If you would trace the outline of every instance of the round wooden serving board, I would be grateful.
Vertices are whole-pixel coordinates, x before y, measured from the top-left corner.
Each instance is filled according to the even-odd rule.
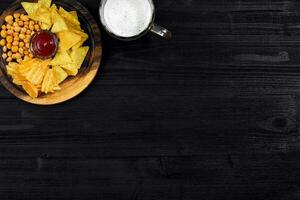
[[[78,95],[88,87],[95,77],[100,66],[102,55],[102,49],[101,36],[99,28],[96,22],[87,9],[81,4],[75,0],[53,0],[52,2],[56,4],[57,6],[61,6],[68,11],[77,11],[81,25],[82,29],[89,35],[89,40],[83,45],[91,47],[88,54],[77,76],[73,77],[70,77],[61,84],[60,83],[61,90],[54,93],[45,95],[41,95],[37,98],[32,98],[26,94],[26,93],[22,88],[17,86],[13,84],[11,78],[7,76],[5,64],[6,64],[2,58],[0,58],[0,81],[4,87],[14,95],[22,100],[33,104],[42,105],[52,105],[64,102],[71,99]],[[13,13],[14,11],[22,9],[20,3],[24,1],[19,0],[14,3],[6,10],[2,14],[0,20],[0,27],[4,23],[4,19],[6,15]],[[0,51],[2,55],[2,48]],[[34,2],[30,1],[26,0],[29,2]]]

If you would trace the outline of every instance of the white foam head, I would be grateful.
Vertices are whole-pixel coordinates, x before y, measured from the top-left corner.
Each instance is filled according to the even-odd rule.
[[[152,21],[153,12],[153,8],[149,0],[107,0],[102,11],[106,26],[109,30],[111,32],[118,36],[125,37],[131,37],[139,35],[142,32],[147,29]]]

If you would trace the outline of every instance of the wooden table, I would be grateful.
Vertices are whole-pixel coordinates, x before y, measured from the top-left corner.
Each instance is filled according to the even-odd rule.
[[[295,0],[288,1],[276,0],[219,1],[181,0],[154,0],[157,7],[157,22],[173,31],[174,39],[169,42],[150,35],[134,42],[120,42],[103,34],[104,54],[102,69],[93,83],[82,95],[67,103],[49,107],[41,107],[27,104],[17,99],[0,86],[0,199],[32,199],[133,200],[241,200],[245,199],[266,200],[295,200],[300,198],[300,144],[299,140],[300,66],[300,2]],[[97,18],[99,0],[81,0]],[[2,0],[0,4],[2,9],[6,8],[11,0]]]

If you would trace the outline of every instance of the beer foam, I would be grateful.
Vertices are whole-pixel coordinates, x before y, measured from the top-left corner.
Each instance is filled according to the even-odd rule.
[[[151,5],[148,0],[108,0],[104,6],[103,12],[106,25],[109,30],[113,33],[118,36],[125,37],[130,37],[138,35],[146,29],[147,29],[152,20],[153,10]]]

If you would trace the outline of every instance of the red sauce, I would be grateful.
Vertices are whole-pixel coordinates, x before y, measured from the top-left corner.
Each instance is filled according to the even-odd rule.
[[[56,35],[48,31],[39,31],[41,32],[37,32],[31,39],[30,49],[33,54],[34,55],[39,58],[43,59],[47,59],[52,57],[56,54],[57,48],[58,43]]]

